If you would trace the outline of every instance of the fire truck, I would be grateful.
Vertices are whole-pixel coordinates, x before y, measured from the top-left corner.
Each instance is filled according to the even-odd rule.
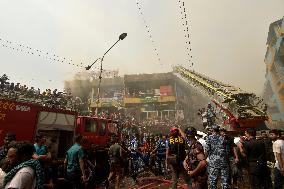
[[[94,145],[99,149],[106,149],[108,146],[110,137],[113,133],[118,134],[119,130],[117,122],[110,119],[101,118],[86,116],[79,116],[77,112],[73,111],[47,107],[29,103],[19,102],[11,100],[1,99],[0,97],[0,146],[2,146],[4,137],[8,132],[17,134],[16,135],[17,140],[27,140],[33,142],[37,134],[44,134],[47,139],[47,144],[53,143],[56,153],[56,158],[64,158],[67,150],[73,143],[74,135],[81,134],[85,140],[84,147],[88,148],[90,145]]]

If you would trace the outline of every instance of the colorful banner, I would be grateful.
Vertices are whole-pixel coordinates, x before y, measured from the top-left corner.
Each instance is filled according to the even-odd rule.
[[[157,97],[153,97],[139,98],[124,98],[124,104],[134,104],[147,103],[164,102],[172,102],[176,101],[176,97],[174,96],[161,96]]]

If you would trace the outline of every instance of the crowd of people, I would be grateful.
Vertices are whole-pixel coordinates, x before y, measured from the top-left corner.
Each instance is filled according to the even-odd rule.
[[[284,131],[275,130],[263,131],[257,136],[255,129],[248,129],[238,138],[231,137],[225,130],[217,125],[207,128],[205,137],[200,136],[194,127],[188,126],[183,129],[173,124],[168,133],[157,135],[133,132],[131,134],[124,132],[120,135],[112,135],[108,152],[108,165],[101,165],[97,162],[99,157],[95,148],[84,148],[85,138],[79,135],[75,137],[75,143],[66,153],[64,165],[60,170],[58,162],[54,160],[52,147],[46,144],[46,139],[44,135],[38,135],[34,144],[26,141],[16,141],[16,136],[9,132],[4,139],[4,145],[0,149],[0,166],[2,171],[0,179],[0,188],[38,188],[83,188],[96,188],[100,183],[106,188],[112,187],[117,188],[126,188],[130,186],[123,186],[122,181],[125,177],[129,177],[135,183],[142,172],[149,171],[155,175],[172,180],[172,188],[177,188],[180,175],[184,179],[182,183],[193,189],[216,189],[219,182],[223,189],[234,188],[269,189],[281,189],[284,184]],[[101,166],[105,170],[109,167],[109,176],[104,180],[98,181],[100,176],[95,169]]]
[[[77,110],[78,108],[82,103],[81,99],[78,97],[74,97],[69,93],[61,92],[56,89],[52,90],[50,89],[46,89],[46,90],[42,92],[39,88],[37,89],[33,87],[27,87],[26,85],[22,85],[18,83],[9,82],[9,77],[5,74],[0,77],[0,97],[4,98],[5,99],[15,100],[21,102],[26,102],[54,108],[58,108],[72,110]]]

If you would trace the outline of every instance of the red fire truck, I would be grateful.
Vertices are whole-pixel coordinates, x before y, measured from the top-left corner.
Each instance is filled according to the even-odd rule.
[[[29,103],[25,103],[2,99],[0,99],[0,146],[3,145],[3,140],[6,133],[10,132],[16,134],[17,140],[27,140],[33,142],[37,133],[38,134],[43,133],[46,137],[49,144],[53,141],[57,152],[56,157],[61,158],[65,156],[66,151],[73,143],[74,134],[79,134],[83,135],[87,142],[87,147],[92,144],[93,144],[100,148],[108,148],[108,142],[112,133],[118,134],[119,129],[117,123],[109,119],[100,118],[85,116],[78,116],[77,112],[41,106]]]

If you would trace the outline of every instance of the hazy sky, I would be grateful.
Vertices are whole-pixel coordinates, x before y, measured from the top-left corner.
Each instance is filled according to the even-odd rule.
[[[128,36],[110,51],[104,61],[104,69],[119,69],[121,74],[130,73],[149,73],[171,71],[171,65],[181,64],[189,68],[184,34],[178,0],[0,0],[0,38],[19,44],[23,44],[30,47],[71,59],[77,64],[83,63],[87,65],[103,54],[118,38],[121,33],[127,32]],[[282,18],[284,14],[284,0],[184,0],[186,9],[194,64],[193,69],[218,80],[238,86],[245,90],[260,93],[263,87],[265,70],[264,59],[268,29],[270,23]],[[44,58],[0,46],[0,75],[5,73],[9,75],[12,81],[19,82],[44,89],[49,88],[63,88],[63,81],[82,69],[71,65],[48,60]],[[143,18],[149,26],[154,43],[152,43],[147,32]],[[142,9],[143,17],[139,12],[137,1]],[[154,52],[155,47],[159,53],[160,61]]]

